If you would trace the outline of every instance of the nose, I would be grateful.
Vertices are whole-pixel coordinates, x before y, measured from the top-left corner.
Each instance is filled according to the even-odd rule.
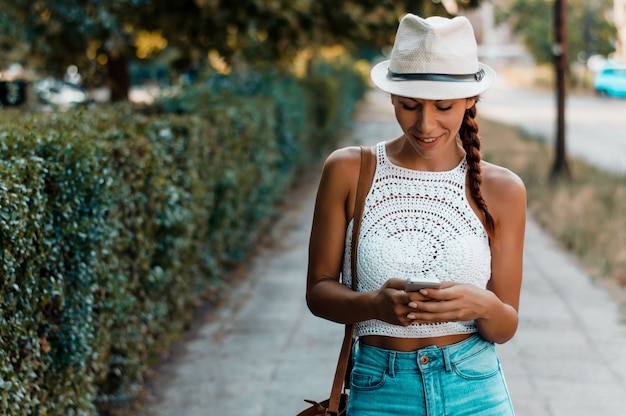
[[[434,108],[430,105],[423,105],[420,110],[417,117],[416,124],[419,129],[422,133],[427,133],[431,131],[435,127],[436,123],[436,113]]]

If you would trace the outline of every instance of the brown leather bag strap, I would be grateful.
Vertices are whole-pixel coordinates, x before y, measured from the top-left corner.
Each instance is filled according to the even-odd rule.
[[[366,197],[373,180],[376,165],[376,161],[371,147],[361,146],[361,164],[357,188],[354,211],[351,247],[351,259],[352,289],[357,290],[357,265],[356,261],[361,221]],[[331,414],[337,415],[339,410],[342,390],[347,373],[353,341],[353,324],[346,324],[344,337],[336,370],[330,397],[328,411]]]
[[[366,197],[371,187],[376,167],[376,162],[371,147],[367,147],[361,146],[361,167],[355,200],[351,246],[351,253],[352,289],[357,291],[357,252],[363,211]]]

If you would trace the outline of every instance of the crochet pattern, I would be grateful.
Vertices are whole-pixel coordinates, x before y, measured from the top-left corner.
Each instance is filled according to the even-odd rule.
[[[467,200],[465,183],[468,167],[464,157],[453,170],[440,172],[418,171],[394,165],[386,155],[385,142],[376,145],[377,166],[372,186],[366,198],[361,227],[357,258],[358,278],[358,291],[363,292],[378,290],[389,278],[395,277],[404,279],[421,276],[442,281],[466,283],[485,288],[490,277],[490,267],[491,257],[487,233]],[[405,338],[423,338],[477,332],[473,321],[415,325],[403,327],[376,320],[355,323],[355,336],[370,335],[381,335]],[[352,220],[347,229],[342,277],[344,285],[351,286],[351,242]]]

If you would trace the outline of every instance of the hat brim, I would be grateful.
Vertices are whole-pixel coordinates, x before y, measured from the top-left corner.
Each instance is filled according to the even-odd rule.
[[[372,69],[370,75],[373,82],[378,88],[388,93],[405,97],[435,100],[456,99],[473,97],[478,95],[487,90],[494,83],[496,76],[496,72],[492,68],[485,64],[479,63],[479,67],[485,71],[485,76],[479,81],[454,82],[442,81],[426,81],[422,80],[416,81],[395,81],[387,78],[390,59],[376,64]]]

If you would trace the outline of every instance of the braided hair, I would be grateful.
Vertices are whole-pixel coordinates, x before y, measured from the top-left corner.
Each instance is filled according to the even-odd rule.
[[[469,169],[469,180],[468,184],[472,198],[479,207],[484,213],[485,226],[490,239],[494,240],[496,224],[493,218],[482,195],[480,188],[481,182],[481,168],[480,164],[481,160],[480,145],[481,145],[480,138],[478,134],[478,125],[475,119],[476,115],[476,102],[478,102],[478,97],[476,97],[476,101],[470,109],[466,110],[459,134],[463,147],[466,153],[466,158]]]

